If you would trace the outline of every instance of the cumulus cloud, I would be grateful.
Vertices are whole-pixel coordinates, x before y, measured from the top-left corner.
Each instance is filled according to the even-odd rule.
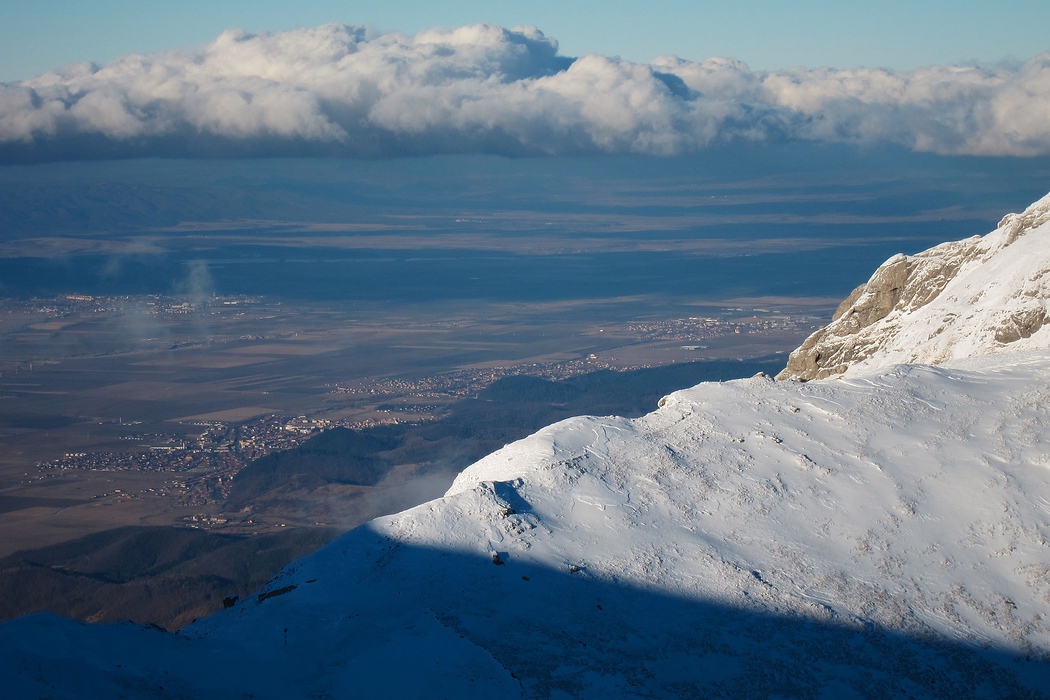
[[[1015,68],[933,67],[903,73],[880,69],[752,71],[742,62],[720,58],[696,62],[667,56],[647,65],[594,55],[574,59],[559,55],[557,42],[533,27],[510,29],[488,25],[425,31],[414,36],[379,34],[358,26],[328,25],[274,34],[224,33],[202,50],[130,56],[102,66],[78,64],[25,81],[0,86],[0,160],[169,155],[335,155],[375,157],[421,153],[482,152],[509,154],[640,153],[664,155],[686,153],[725,143],[784,139],[869,144],[892,143],[915,150],[947,154],[1050,155],[1050,52]]]

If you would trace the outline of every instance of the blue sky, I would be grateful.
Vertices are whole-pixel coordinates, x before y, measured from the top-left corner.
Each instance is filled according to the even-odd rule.
[[[386,0],[382,3],[347,0],[319,0],[290,3],[285,0],[182,0],[178,2],[131,0],[4,0],[0,24],[0,81],[20,80],[75,61],[104,62],[131,53],[195,47],[211,42],[223,29],[239,28],[251,31],[277,31],[335,22],[370,25],[380,30],[410,33],[432,26],[453,27],[484,22],[511,26],[531,23],[560,42],[562,54],[575,56],[594,53],[645,62],[665,53],[698,60],[717,55],[735,57],[760,70],[794,66],[851,68],[860,66],[908,69],[926,65],[1025,59],[1050,49],[1050,4],[1042,0],[1005,0],[998,2],[923,0],[863,3],[804,0],[799,2],[651,0],[645,3],[625,0],[448,0],[442,3],[414,0]]]

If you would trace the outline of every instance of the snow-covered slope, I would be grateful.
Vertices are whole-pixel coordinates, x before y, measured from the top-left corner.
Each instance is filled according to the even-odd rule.
[[[670,395],[659,410],[640,419],[578,418],[559,423],[497,452],[463,472],[445,498],[374,522],[298,563],[254,597],[173,637],[145,629],[82,626],[37,616],[0,626],[0,672],[29,696],[51,692],[70,698],[83,692],[230,697],[458,697],[773,696],[1018,696],[1050,687],[1050,398],[1050,352],[1032,351],[944,367],[897,366],[847,379],[800,384],[763,378],[700,386]]]
[[[938,364],[946,361],[1009,350],[1050,347],[1050,234],[1050,194],[1020,213],[1007,215],[992,234],[943,244],[911,257],[898,254],[879,267],[869,282],[859,287],[840,305],[831,324],[813,334],[790,358],[787,367],[777,378],[815,379],[896,363]]]
[[[980,356],[937,365],[865,365],[833,380],[777,383],[767,377],[694,387],[665,397],[657,411],[638,419],[585,417],[563,421],[490,455],[462,473],[445,497],[362,527],[294,565],[257,595],[174,636],[127,626],[87,626],[40,615],[0,625],[0,677],[18,696],[280,697],[1050,697],[1050,344],[1041,330],[1007,352],[991,330],[951,327]],[[1033,273],[997,262],[1039,228],[1011,242],[980,239],[992,254],[968,257],[959,269],[1000,264],[986,282],[1031,281]],[[964,317],[969,324],[999,318],[991,307]],[[1002,285],[981,297],[1018,298]],[[1022,268],[1038,256],[1035,249],[1014,262]],[[1030,298],[1045,304],[1041,281]],[[897,333],[920,333],[903,322]]]

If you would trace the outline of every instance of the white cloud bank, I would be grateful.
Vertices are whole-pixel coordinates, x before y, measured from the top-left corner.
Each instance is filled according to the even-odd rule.
[[[1015,68],[933,67],[903,73],[880,69],[752,71],[743,63],[717,58],[695,63],[668,56],[646,65],[594,55],[575,59],[558,56],[557,43],[534,28],[507,29],[488,25],[425,31],[412,37],[339,24],[275,34],[225,33],[201,51],[129,56],[100,67],[81,63],[22,82],[0,85],[0,160],[163,155],[319,155],[377,156],[451,152],[522,154],[617,153],[680,154],[723,143],[785,139],[864,144],[892,143],[914,150],[950,154],[1031,156],[1050,154],[1050,52]]]

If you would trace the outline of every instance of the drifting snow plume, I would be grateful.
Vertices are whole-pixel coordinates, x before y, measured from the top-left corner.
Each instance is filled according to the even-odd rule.
[[[829,325],[813,334],[791,355],[786,368],[777,378],[815,379],[897,363],[937,364],[950,360],[995,353],[1007,349],[1050,348],[1050,226],[1050,194],[1029,207],[1024,213],[1006,215],[995,231],[983,237],[942,244],[913,256],[897,255],[880,266],[870,280],[853,291],[839,307]]]
[[[733,141],[788,139],[866,144],[889,143],[937,153],[1034,155],[1050,153],[1050,53],[1015,68],[935,67],[900,73],[881,69],[752,71],[741,62],[720,58],[694,62],[666,56],[648,65],[594,55],[575,59],[558,55],[558,43],[533,27],[510,29],[489,25],[424,31],[412,37],[335,24],[274,34],[227,31],[202,50],[129,56],[105,65],[78,64],[25,81],[0,86],[0,159],[79,158],[91,156],[193,155],[326,155],[375,156],[452,152],[519,154],[618,153],[678,154]]]

